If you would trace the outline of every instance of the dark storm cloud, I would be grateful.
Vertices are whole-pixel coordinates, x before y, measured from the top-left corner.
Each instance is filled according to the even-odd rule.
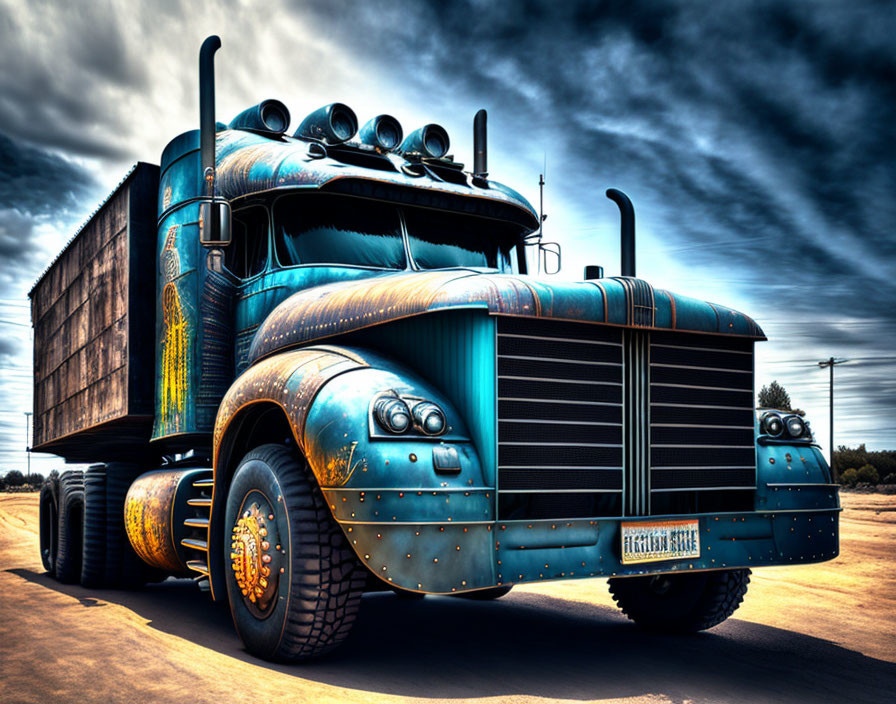
[[[548,142],[561,153],[562,173],[554,175],[555,188],[588,202],[606,185],[618,185],[634,196],[640,217],[665,239],[670,257],[721,272],[735,267],[743,288],[772,289],[781,307],[793,313],[895,319],[896,282],[890,272],[896,264],[896,166],[891,125],[896,124],[896,54],[892,47],[896,17],[889,3],[841,3],[541,2],[497,3],[478,2],[365,4],[362,8],[320,0],[302,5],[323,33],[340,35],[352,53],[437,98],[460,94],[484,104],[517,134]],[[855,333],[840,333],[843,343],[857,340]],[[351,22],[332,22],[353,9]],[[814,339],[827,341],[828,330],[819,330]]]
[[[40,149],[16,142],[0,132],[0,280],[7,285],[26,279],[33,279],[44,262],[40,244],[36,239],[35,227],[42,222],[67,222],[73,212],[82,212],[84,199],[95,187],[94,180],[85,170],[60,157]]]
[[[0,8],[0,63],[5,68],[0,74],[0,129],[12,137],[64,150],[73,154],[96,157],[122,158],[128,151],[116,137],[121,121],[121,97],[127,93],[146,89],[149,80],[145,56],[140,55],[135,42],[127,38],[134,34],[125,24],[130,8],[105,2],[58,4],[37,0],[14,8]]]

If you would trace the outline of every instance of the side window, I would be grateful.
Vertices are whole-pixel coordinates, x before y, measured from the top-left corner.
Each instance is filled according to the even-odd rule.
[[[268,259],[268,219],[267,210],[261,206],[250,206],[233,212],[232,233],[232,241],[225,249],[225,267],[237,277],[245,279],[260,273],[264,270]]]

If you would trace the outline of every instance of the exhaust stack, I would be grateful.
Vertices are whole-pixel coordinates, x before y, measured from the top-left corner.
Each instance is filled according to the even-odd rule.
[[[205,39],[200,49],[199,62],[200,139],[200,149],[202,174],[206,184],[208,197],[214,198],[215,158],[216,125],[215,114],[214,54],[222,46],[219,36],[213,35]],[[211,216],[210,233],[218,233],[218,210],[213,206],[210,210]]]
[[[474,118],[474,162],[473,175],[478,178],[486,178],[488,174],[487,165],[487,113],[485,109],[480,109],[476,114]]]
[[[616,188],[611,188],[606,191],[606,196],[617,204],[620,211],[621,221],[620,225],[621,233],[621,275],[625,277],[636,277],[635,240],[635,219],[633,206],[631,201],[626,194]]]

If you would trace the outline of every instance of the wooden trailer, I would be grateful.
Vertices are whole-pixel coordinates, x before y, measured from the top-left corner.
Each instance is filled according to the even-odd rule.
[[[148,444],[152,429],[153,407],[155,280],[155,228],[159,167],[142,162],[137,164],[58,256],[30,291],[34,337],[34,451],[55,453],[72,462],[128,460]]]

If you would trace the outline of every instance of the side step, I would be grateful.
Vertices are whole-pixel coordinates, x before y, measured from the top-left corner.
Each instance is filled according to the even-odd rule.
[[[202,560],[191,560],[187,562],[187,567],[192,570],[197,572],[203,576],[208,577],[209,573],[209,570],[206,562]]]
[[[187,561],[187,568],[199,574],[194,578],[201,590],[209,590],[209,579],[208,556],[210,513],[212,502],[211,496],[214,483],[210,468],[205,475],[192,481],[192,491],[187,501],[187,506],[192,510],[192,514],[184,519],[183,524],[186,529],[187,537],[181,539],[180,544],[196,557]]]

